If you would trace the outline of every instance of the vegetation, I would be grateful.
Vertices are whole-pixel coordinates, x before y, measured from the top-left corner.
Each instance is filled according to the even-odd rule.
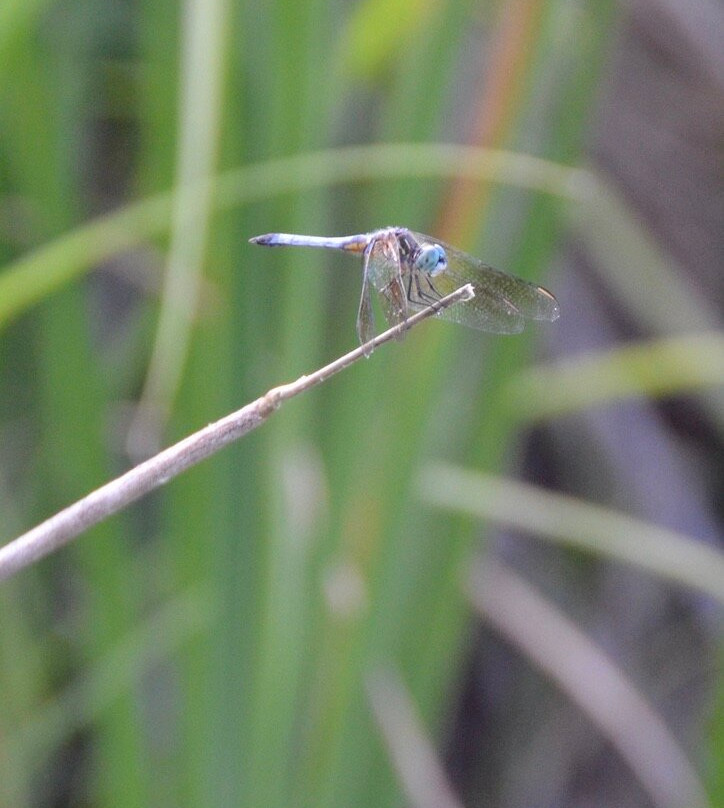
[[[698,320],[672,337],[664,325],[696,307],[673,281],[666,252],[583,155],[619,19],[612,1],[527,0],[493,3],[411,0],[232,2],[225,0],[85,0],[81,3],[5,0],[0,9],[0,529],[3,544],[151,453],[354,347],[360,267],[345,255],[255,249],[246,239],[268,231],[347,235],[394,223],[427,232],[556,291],[565,284],[560,245],[568,232],[595,255],[604,284],[625,295],[627,279],[671,290],[657,311],[633,297],[650,336],[635,345],[576,355],[575,363],[532,366],[563,321],[505,339],[431,321],[283,408],[270,423],[0,587],[0,805],[14,806],[387,806],[420,800],[394,750],[456,749],[455,708],[470,655],[473,612],[486,609],[469,571],[488,526],[483,517],[544,534],[574,547],[563,551],[584,588],[601,556],[647,569],[640,578],[716,601],[718,552],[702,558],[695,540],[622,515],[609,490],[593,490],[601,522],[575,503],[556,523],[545,495],[505,484],[530,428],[545,419],[575,440],[567,419],[626,397],[702,393],[702,406],[721,439],[722,335]],[[695,764],[685,794],[714,803],[724,787],[722,708],[709,707],[716,680],[711,660],[701,719],[673,731]],[[458,784],[465,804],[501,804],[518,760],[494,740],[487,781]],[[407,704],[416,732],[397,734],[379,717]],[[535,717],[536,704],[525,687],[513,695],[515,713]],[[666,544],[666,558],[621,550],[621,530],[629,546]],[[662,791],[629,761],[651,799],[663,805]],[[485,473],[465,488],[454,465]],[[577,468],[596,476],[582,445]]]

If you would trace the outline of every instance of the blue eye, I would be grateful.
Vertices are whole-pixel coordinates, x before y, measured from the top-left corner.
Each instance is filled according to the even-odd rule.
[[[433,276],[443,271],[447,266],[447,261],[445,251],[440,245],[433,244],[429,244],[421,247],[414,263],[416,269]]]

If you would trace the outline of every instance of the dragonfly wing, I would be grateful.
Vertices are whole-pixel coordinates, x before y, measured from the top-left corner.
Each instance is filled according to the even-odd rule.
[[[362,288],[357,320],[357,330],[359,341],[363,344],[369,342],[375,335],[375,330],[374,313],[371,302],[370,295],[370,286],[369,263],[370,252],[369,247],[364,251],[363,258],[363,271]]]
[[[379,294],[381,304],[386,320],[390,326],[398,325],[406,320],[408,312],[408,302],[406,292],[402,281],[399,248],[396,235],[385,233],[370,243],[368,250],[368,263],[367,270],[370,281]],[[400,332],[399,339],[404,336],[404,332]]]
[[[461,277],[469,277],[473,284],[507,300],[518,310],[523,317],[538,320],[553,321],[559,318],[560,311],[558,303],[552,294],[542,287],[489,266],[480,260],[453,248],[446,246],[450,271]]]
[[[555,297],[543,288],[517,277],[496,269],[475,258],[444,243],[420,234],[412,234],[421,243],[432,243],[442,245],[447,257],[447,267],[433,277],[419,279],[424,291],[426,284],[432,285],[439,296],[447,294],[467,282],[473,283],[476,298],[453,306],[443,311],[440,316],[448,320],[495,333],[518,333],[524,328],[524,318],[553,321],[559,317],[559,307]]]
[[[420,283],[423,293],[427,294],[430,288],[429,296],[436,299],[449,294],[470,281],[474,287],[475,295],[473,299],[454,304],[446,308],[439,313],[440,318],[470,327],[493,333],[506,334],[518,333],[524,329],[524,319],[520,312],[506,299],[485,286],[478,284],[474,278],[466,278],[448,269],[431,279],[420,277]],[[416,308],[424,308],[427,303],[422,299],[410,304]]]

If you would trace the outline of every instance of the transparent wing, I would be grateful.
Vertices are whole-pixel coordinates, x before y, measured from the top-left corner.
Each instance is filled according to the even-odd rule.
[[[472,283],[475,291],[475,298],[448,307],[439,313],[440,318],[492,333],[513,334],[523,330],[525,320],[518,310],[504,297],[482,284],[473,276],[466,277],[449,269],[431,278],[421,273],[417,276],[410,277],[409,286],[410,308],[419,309],[426,307],[432,301],[447,295],[466,283]]]
[[[475,290],[475,298],[455,305],[441,312],[441,318],[494,333],[511,334],[523,331],[525,318],[553,321],[559,317],[559,306],[553,295],[543,288],[517,277],[490,267],[480,260],[444,243],[425,235],[413,233],[414,238],[421,244],[427,243],[440,244],[447,253],[447,268],[433,277],[418,273],[421,277],[408,279],[408,295],[413,298],[410,306],[416,309],[424,307],[427,295],[435,299],[447,294],[467,282],[472,283]]]
[[[379,294],[382,308],[388,324],[393,327],[406,320],[408,311],[408,304],[407,295],[402,280],[399,247],[397,238],[392,232],[386,232],[371,241],[366,252],[367,262],[367,273],[370,281]],[[403,331],[399,338],[405,336]]]
[[[375,328],[374,313],[372,307],[370,296],[370,277],[369,272],[370,244],[363,254],[363,272],[362,287],[357,319],[357,330],[359,341],[363,344],[372,339],[375,335]]]

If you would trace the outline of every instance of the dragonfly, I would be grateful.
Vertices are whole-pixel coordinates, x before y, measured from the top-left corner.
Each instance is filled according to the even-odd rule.
[[[375,321],[371,298],[372,287],[378,293],[384,315],[390,327],[404,323],[410,313],[424,309],[467,283],[472,284],[476,296],[441,310],[438,314],[440,318],[491,333],[514,334],[523,331],[526,319],[555,322],[561,313],[558,302],[551,293],[542,287],[487,265],[483,261],[432,237],[401,227],[387,227],[368,233],[338,237],[330,237],[276,233],[254,236],[249,242],[271,247],[284,246],[310,247],[344,251],[362,255],[363,276],[356,331],[363,346],[375,336]]]

